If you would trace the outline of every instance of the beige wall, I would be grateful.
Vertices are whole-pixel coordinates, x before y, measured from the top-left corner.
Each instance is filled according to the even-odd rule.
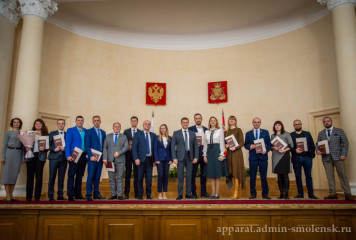
[[[244,133],[252,128],[251,119],[255,116],[262,117],[262,127],[271,131],[274,120],[283,120],[288,131],[292,131],[292,122],[296,117],[303,121],[305,130],[309,128],[308,113],[338,106],[335,60],[331,18],[328,16],[316,22],[294,31],[279,36],[250,43],[217,49],[182,51],[143,49],[117,45],[80,36],[48,23],[45,24],[39,112],[70,116],[71,121],[68,125],[72,126],[76,115],[83,115],[86,120],[85,127],[91,127],[91,116],[98,114],[102,116],[102,128],[110,133],[112,124],[116,120],[122,123],[124,129],[129,127],[129,116],[138,115],[140,128],[144,119],[151,119],[151,111],[155,110],[155,130],[162,123],[167,123],[171,133],[180,127],[180,118],[187,115],[193,123],[193,114],[197,112],[202,113],[205,126],[210,115],[214,115],[221,119],[221,110],[224,109],[226,118],[232,114],[237,116],[239,124]],[[167,82],[167,105],[158,107],[145,105],[145,82]],[[225,104],[216,105],[208,104],[207,95],[207,82],[220,81],[228,81],[229,102]],[[270,177],[274,175],[269,171]]]

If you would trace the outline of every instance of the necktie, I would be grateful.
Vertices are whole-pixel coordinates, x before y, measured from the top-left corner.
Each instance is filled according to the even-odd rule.
[[[255,130],[255,139],[258,139],[258,130]]]
[[[97,131],[97,133],[99,138],[100,146],[100,150],[102,145],[101,133],[99,128]]]
[[[330,135],[331,131],[330,129],[327,129],[328,137],[329,139],[330,137],[331,133]]]
[[[213,142],[214,130],[211,131],[210,140],[210,144],[213,144]]]
[[[61,136],[63,133],[61,130],[60,132]]]
[[[188,140],[187,131],[184,131],[185,137],[184,142],[185,140],[185,151],[189,151]]]
[[[116,144],[118,136],[117,132],[115,135],[114,144]]]
[[[147,155],[151,154],[150,153],[149,139],[148,134],[148,133],[146,133],[146,138],[145,136],[146,140],[147,150]]]
[[[133,130],[132,137],[136,136],[135,135],[136,130],[134,128]]]

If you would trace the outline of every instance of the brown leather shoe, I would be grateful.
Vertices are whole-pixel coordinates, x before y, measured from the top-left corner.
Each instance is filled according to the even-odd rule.
[[[337,199],[338,199],[338,198],[337,194],[333,194],[335,195],[329,195],[323,198],[326,200]]]
[[[355,200],[354,196],[353,196],[350,194],[345,194],[345,200],[352,201],[354,201]]]

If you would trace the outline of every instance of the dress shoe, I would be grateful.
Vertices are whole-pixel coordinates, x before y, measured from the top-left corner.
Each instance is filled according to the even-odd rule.
[[[74,197],[73,196],[69,196],[68,199],[68,201],[75,201]]]
[[[163,200],[163,197],[158,197],[158,200]]]
[[[197,194],[198,193],[193,193],[192,196],[194,199],[198,199],[199,198]]]
[[[62,196],[60,197],[58,197],[57,200],[68,200]]]
[[[54,201],[56,200],[52,197],[49,197],[49,201],[53,202]]]
[[[263,199],[267,199],[270,200],[272,198],[267,195],[266,196],[262,196]]]
[[[146,198],[147,200],[151,200],[154,199],[150,196],[147,196]]]
[[[167,197],[163,197],[164,200],[167,200]]]
[[[280,199],[284,199],[285,197],[283,192],[281,193],[280,194],[277,198]]]
[[[38,202],[41,200],[39,198],[34,198],[36,199],[33,201]]]
[[[129,199],[129,194],[125,194],[125,198],[124,196],[125,199]],[[137,198],[137,195],[135,195],[135,198]]]
[[[117,198],[116,194],[115,196],[111,196],[111,197],[107,199],[109,200],[116,200]]]
[[[219,195],[214,195],[214,199],[219,199]]]
[[[26,198],[26,201],[30,202],[31,200],[32,202],[32,198]]]
[[[300,194],[298,194],[298,195],[293,198],[297,198],[296,199],[304,198],[304,195]]]
[[[120,196],[116,199],[121,200],[126,200],[122,197],[124,196]]]
[[[102,200],[106,199],[106,198],[100,195],[94,195],[93,199],[98,200]]]
[[[11,198],[11,201],[13,202],[20,201],[18,199]]]
[[[209,194],[207,193],[201,194],[201,197],[204,198],[208,198],[209,196]]]
[[[184,196],[180,195],[175,199],[178,200],[182,200],[184,198],[182,197]]]
[[[138,201],[139,200],[143,200],[143,197],[141,196],[137,196]]]
[[[251,199],[256,199],[256,195],[252,195],[248,198]]]
[[[307,197],[310,199],[319,199],[313,194],[312,194]]]
[[[356,200],[355,199],[351,194],[345,194],[345,200],[352,201]]]
[[[79,196],[75,196],[75,199],[80,200],[80,199],[84,199],[85,198],[81,195],[77,195]]]
[[[331,195],[329,195],[323,198],[326,200],[337,199],[338,199],[338,196],[335,194]]]
[[[207,198],[210,199],[215,199],[215,195],[211,195]]]
[[[92,196],[88,195],[86,198],[87,201],[93,201],[93,200]]]
[[[187,199],[192,199],[193,198],[192,195],[190,195],[186,194],[185,197]]]

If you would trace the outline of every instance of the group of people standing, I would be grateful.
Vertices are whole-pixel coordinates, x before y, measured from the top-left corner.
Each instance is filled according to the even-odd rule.
[[[277,174],[280,193],[279,199],[289,199],[289,174],[293,165],[298,191],[296,198],[304,198],[303,186],[301,176],[304,169],[309,198],[317,199],[313,191],[313,184],[311,175],[312,163],[318,143],[315,145],[310,133],[303,130],[301,121],[296,119],[293,123],[295,131],[291,133],[285,132],[282,121],[276,121],[273,126],[273,133],[270,137],[268,130],[261,129],[261,119],[257,117],[252,120],[253,129],[247,132],[245,140],[242,131],[238,126],[236,116],[229,116],[226,132],[220,128],[217,117],[210,117],[207,128],[202,125],[202,115],[198,113],[194,116],[195,125],[189,127],[189,119],[184,116],[181,120],[181,128],[170,136],[167,124],[160,125],[158,135],[150,131],[152,123],[148,120],[143,121],[142,130],[138,130],[138,118],[134,116],[130,119],[132,125],[121,134],[121,125],[118,121],[113,124],[113,132],[108,134],[100,128],[101,118],[96,115],[92,117],[93,127],[87,130],[83,127],[84,119],[81,115],[76,117],[76,125],[65,132],[65,120],[61,119],[57,121],[58,130],[49,133],[43,119],[35,119],[32,130],[37,132],[35,143],[32,148],[25,148],[17,137],[22,127],[22,121],[18,118],[12,119],[10,125],[12,129],[5,134],[2,155],[2,170],[1,184],[5,184],[6,194],[6,201],[18,201],[12,196],[24,156],[25,151],[33,151],[34,155],[31,159],[26,159],[27,170],[26,201],[40,200],[42,188],[43,168],[49,151],[49,174],[48,195],[49,201],[54,201],[54,185],[58,174],[58,185],[57,200],[67,200],[85,199],[89,201],[96,199],[106,199],[100,194],[99,185],[103,165],[113,164],[114,170],[108,172],[111,192],[110,200],[130,198],[131,173],[133,169],[134,187],[134,197],[142,201],[145,191],[146,199],[152,199],[151,189],[153,167],[156,166],[158,174],[158,199],[167,199],[168,177],[171,163],[177,164],[178,193],[177,200],[183,199],[185,177],[185,199],[198,198],[196,183],[197,170],[200,165],[200,197],[219,200],[221,176],[233,182],[234,190],[233,199],[239,198],[239,188],[246,188],[246,178],[242,146],[249,150],[250,184],[250,199],[256,199],[256,179],[258,170],[261,179],[262,191],[262,198],[270,200],[267,180],[268,152],[272,150],[272,172]],[[353,200],[345,169],[345,161],[348,149],[347,137],[342,129],[333,127],[331,117],[324,117],[323,122],[325,129],[318,134],[318,142],[324,140],[329,142],[330,152],[322,157],[328,180],[330,193],[325,199],[337,199],[335,187],[334,166],[337,171],[347,200]],[[49,149],[45,149],[38,144],[38,136],[49,136]],[[54,136],[63,134],[65,139],[65,147],[54,146]],[[87,165],[86,197],[82,195],[81,184]],[[270,143],[278,137],[288,145],[282,149]],[[296,143],[296,138],[306,138],[306,150],[301,150]],[[83,152],[77,162],[71,157],[75,148],[80,148]],[[231,146],[225,143],[225,137],[233,135],[238,144]],[[68,165],[67,199],[63,195],[64,180]],[[264,150],[260,153],[256,151],[256,142],[263,138]],[[207,194],[206,183],[207,178],[211,183],[211,194]],[[143,185],[144,178],[146,187],[144,192]],[[103,153],[99,158],[96,152]],[[316,154],[323,154],[317,149]],[[198,140],[198,135],[203,137]]]

